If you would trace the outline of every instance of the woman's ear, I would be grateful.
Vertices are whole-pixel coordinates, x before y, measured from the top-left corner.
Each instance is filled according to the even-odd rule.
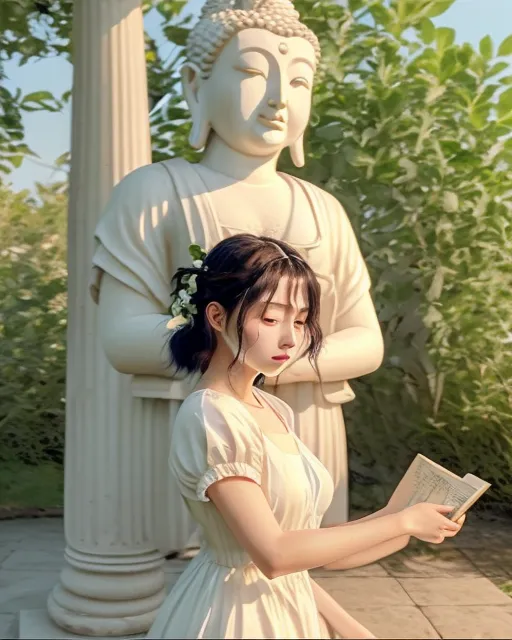
[[[204,81],[201,77],[200,69],[196,64],[187,62],[181,67],[181,77],[184,96],[189,108],[192,118],[192,129],[189,138],[189,143],[193,148],[198,150],[202,149],[206,146],[211,128],[210,124],[207,117],[206,108],[201,90],[202,84]]]
[[[210,302],[207,306],[205,310],[206,318],[212,329],[219,332],[223,332],[225,329],[226,314],[224,308],[219,303],[215,302]]]

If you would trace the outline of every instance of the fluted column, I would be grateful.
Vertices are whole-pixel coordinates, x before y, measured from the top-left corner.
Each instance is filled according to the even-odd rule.
[[[142,12],[138,0],[74,0],[74,66],[72,126],[72,162],[70,191],[68,261],[69,273],[67,395],[65,477],[65,530],[66,536],[65,567],[48,600],[49,615],[60,627],[77,634],[95,636],[136,634],[149,628],[164,597],[163,557],[154,547],[155,478],[152,469],[157,441],[151,429],[140,429],[141,400],[132,398],[129,377],[118,374],[109,366],[99,341],[97,326],[97,310],[88,293],[96,223],[114,185],[127,173],[151,161]]]

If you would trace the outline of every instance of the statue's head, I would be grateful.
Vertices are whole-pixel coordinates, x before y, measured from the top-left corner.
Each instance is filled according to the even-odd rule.
[[[198,149],[205,147],[212,131],[233,149],[250,156],[266,156],[274,154],[289,146],[294,164],[301,167],[304,163],[303,136],[310,117],[312,88],[315,70],[320,57],[320,47],[316,37],[301,21],[290,0],[207,0],[198,22],[191,32],[186,49],[187,60],[182,69],[182,78],[185,96],[192,114],[193,125],[189,144]]]

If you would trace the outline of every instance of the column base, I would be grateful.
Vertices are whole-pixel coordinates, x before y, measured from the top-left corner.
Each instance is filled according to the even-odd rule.
[[[88,637],[68,632],[57,626],[49,617],[46,609],[22,610],[19,615],[19,630],[17,635],[13,637],[23,640],[66,640],[83,639]],[[145,637],[144,633],[141,634],[125,636],[126,640],[134,640]],[[112,640],[112,636],[104,636],[103,638],[99,638],[99,640]]]
[[[116,637],[131,636],[147,632],[151,626],[166,595],[165,575],[163,570],[164,560],[161,552],[155,551],[123,556],[101,556],[82,553],[68,547],[65,553],[66,565],[61,573],[59,582],[49,594],[47,603],[49,619],[72,637]]]

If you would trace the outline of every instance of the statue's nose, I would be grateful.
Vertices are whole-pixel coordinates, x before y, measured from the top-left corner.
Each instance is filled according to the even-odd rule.
[[[270,108],[274,108],[280,110],[285,108],[286,104],[283,100],[279,100],[269,99],[268,101],[268,105]]]

